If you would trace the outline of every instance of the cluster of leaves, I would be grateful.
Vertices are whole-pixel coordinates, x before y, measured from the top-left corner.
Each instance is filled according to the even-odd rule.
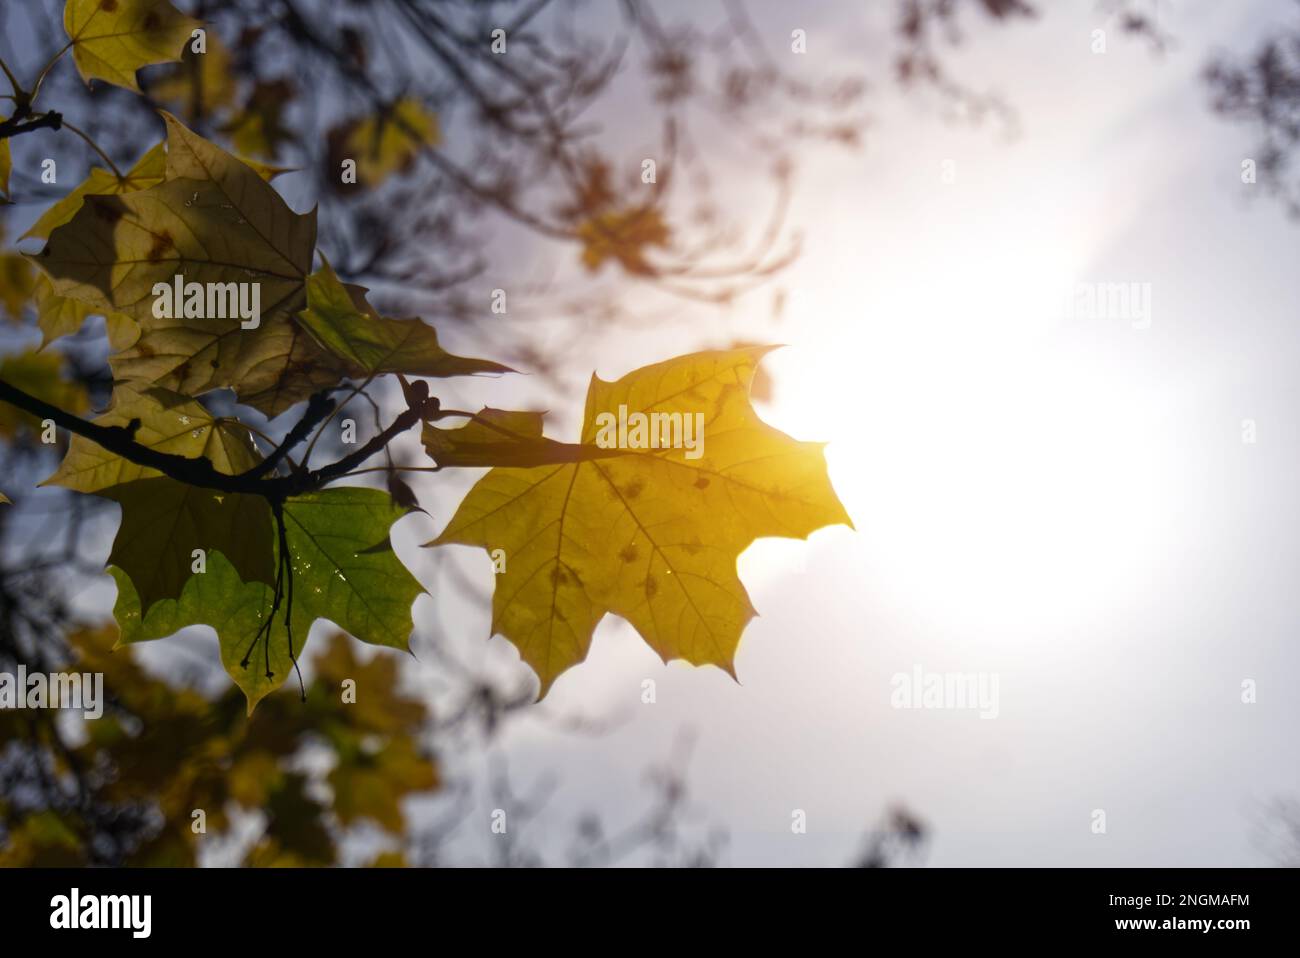
[[[540,675],[543,695],[560,672],[585,658],[596,624],[608,612],[629,620],[660,656],[731,669],[737,642],[754,610],[736,573],[737,555],[759,536],[804,536],[826,524],[849,521],[830,486],[820,445],[798,442],[760,422],[748,394],[763,349],[754,347],[694,354],[640,369],[611,384],[593,377],[580,442],[560,443],[544,438],[540,413],[444,410],[429,393],[428,378],[509,372],[503,364],[448,354],[422,319],[384,317],[368,303],[365,288],[343,284],[326,261],[317,271],[317,216],[295,213],[268,182],[276,171],[242,161],[163,112],[167,136],[124,175],[97,171],[38,220],[28,235],[47,240],[33,260],[42,272],[41,325],[47,340],[78,328],[91,313],[107,317],[115,388],[109,408],[93,425],[54,409],[55,422],[77,433],[51,483],[116,501],[123,515],[109,560],[119,590],[115,613],[123,644],[165,637],[190,624],[210,624],[219,635],[222,661],[253,707],[287,678],[316,620],[328,620],[366,643],[405,649],[412,629],[410,606],[422,588],[391,550],[388,528],[415,504],[404,484],[390,481],[390,491],[331,485],[421,420],[433,467],[490,467],[433,545],[459,543],[507,552],[510,571],[497,577],[493,625]],[[70,2],[65,24],[82,74],[133,89],[136,68],[178,56],[193,24],[163,0]],[[290,450],[341,408],[329,394],[387,374],[400,378],[409,408],[355,452],[321,469],[292,461]],[[616,409],[703,417],[708,453],[688,459],[683,449],[611,450],[596,444],[596,417]],[[156,314],[153,289],[180,276],[197,284],[259,284],[262,309],[256,328],[243,328],[238,317]],[[246,424],[213,414],[198,398],[219,388],[271,418],[309,399],[304,415],[279,446],[263,456]],[[643,268],[626,250],[664,239],[643,212],[610,217],[588,240],[589,266],[612,256],[633,272]],[[392,168],[390,128],[362,124],[347,136],[365,151],[375,177]],[[417,112],[403,107],[391,122],[425,144],[437,133]],[[7,379],[1,397],[35,413],[51,409]],[[456,430],[437,425],[452,415],[469,421]]]
[[[0,790],[0,821],[5,822],[0,866],[76,866],[96,863],[95,839],[109,820],[124,839],[110,860],[144,866],[188,866],[196,864],[200,849],[232,841],[245,866],[330,865],[340,860],[340,840],[356,826],[376,828],[391,845],[407,832],[402,800],[438,786],[438,768],[419,743],[428,718],[424,704],[399,690],[395,661],[381,656],[359,663],[344,636],[335,634],[314,660],[315,678],[301,705],[280,698],[247,717],[241,695],[233,689],[214,701],[192,689],[161,683],[145,672],[126,649],[113,650],[115,635],[111,628],[75,632],[68,638],[77,656],[68,670],[102,674],[108,706],[102,718],[85,724],[85,741],[71,748],[56,740],[53,727],[37,729],[42,765],[0,767],[6,787]],[[65,784],[54,801],[29,802],[26,774]],[[0,740],[24,741],[26,717],[18,711],[0,711]],[[254,841],[241,840],[239,823],[257,812],[265,819]],[[400,850],[381,851],[375,864],[403,865]],[[340,690],[345,679],[355,682],[356,701],[344,703]],[[294,762],[309,752],[317,757],[313,762]]]

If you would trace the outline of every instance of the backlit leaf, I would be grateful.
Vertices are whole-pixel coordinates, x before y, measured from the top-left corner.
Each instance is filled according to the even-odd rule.
[[[159,600],[179,598],[189,580],[209,573],[192,571],[194,549],[206,552],[205,565],[218,553],[230,561],[243,581],[274,584],[273,524],[269,506],[262,496],[215,492],[165,477],[141,479],[101,489],[96,493],[121,504],[122,518],[108,561],[130,577],[145,613]]]
[[[124,426],[136,419],[140,424],[134,436],[136,442],[154,450],[190,458],[207,457],[218,471],[233,476],[253,467],[260,459],[247,430],[234,420],[215,417],[195,400],[162,388],[124,384],[115,389],[113,407],[94,421],[100,426]],[[129,462],[85,437],[73,436],[60,468],[44,482],[87,493],[98,492],[116,485],[161,475],[158,471]]]
[[[754,612],[736,569],[737,556],[759,536],[803,537],[824,525],[850,522],[829,483],[821,444],[798,442],[760,421],[749,402],[748,389],[763,348],[698,353],[639,369],[612,383],[592,377],[581,441],[598,457],[560,465],[493,469],[475,485],[441,535],[431,545],[456,543],[504,550],[508,570],[496,576],[492,629],[513,642],[540,677],[543,695],[561,672],[585,658],[596,624],[608,611],[627,619],[662,659],[682,658],[694,664],[714,663],[730,672],[741,633]],[[606,449],[597,442],[605,414],[624,411],[703,418],[699,456],[682,448]]]
[[[287,501],[284,506],[287,535],[294,573],[292,618],[295,656],[301,655],[313,622],[324,618],[361,641],[406,650],[412,627],[411,606],[422,588],[391,550],[367,551],[404,512],[394,507],[382,490],[336,487]],[[139,598],[128,577],[119,570],[111,570],[120,588],[114,612],[125,643],[166,637],[188,625],[205,624],[214,628],[219,636],[223,666],[247,696],[249,710],[286,680],[292,667],[281,609],[268,638],[257,632],[271,612],[273,589],[259,583],[242,582],[232,566],[219,553],[209,556],[207,573],[189,577],[178,599],[158,602],[142,617]]]

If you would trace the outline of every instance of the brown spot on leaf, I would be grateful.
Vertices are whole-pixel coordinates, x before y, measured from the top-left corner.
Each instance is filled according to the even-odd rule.
[[[156,31],[161,27],[162,23],[161,19],[156,11],[150,11],[144,18],[142,22],[142,27],[145,32],[152,32]]]
[[[107,12],[115,12],[118,7],[118,0],[101,0],[99,5],[101,10]]]
[[[693,538],[692,540],[681,544],[681,547],[686,554],[693,556],[699,553],[702,548],[702,542],[697,538]]]
[[[622,490],[624,495],[628,499],[636,499],[642,492],[645,484],[643,480],[639,478],[635,478],[628,483]]]
[[[151,262],[158,262],[163,259],[165,254],[175,248],[174,242],[167,230],[154,235],[153,241],[147,255],[147,259]]]
[[[634,544],[628,544],[618,553],[619,557],[623,562],[628,563],[634,562],[638,556],[638,552]]]
[[[95,217],[111,225],[115,224],[123,218],[122,208],[115,202],[109,199],[93,198],[92,207]],[[87,200],[92,200],[89,196]]]
[[[653,574],[648,574],[644,583],[645,593],[648,598],[652,598],[657,594],[658,588],[657,581]]]
[[[703,490],[707,488],[710,484],[709,477],[701,476],[695,480],[694,484],[695,488]]]

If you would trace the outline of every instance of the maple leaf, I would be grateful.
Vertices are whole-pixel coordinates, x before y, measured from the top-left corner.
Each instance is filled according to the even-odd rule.
[[[377,530],[385,530],[404,514],[381,490],[341,486],[286,500],[283,507],[289,555],[293,570],[292,623],[295,659],[301,655],[314,621],[324,618],[363,642],[406,650],[412,627],[411,605],[423,589],[390,549],[376,548]],[[114,613],[125,643],[164,638],[189,625],[204,624],[216,629],[224,667],[246,696],[250,715],[258,702],[285,682],[293,666],[287,639],[279,625],[283,607],[269,636],[262,630],[272,608],[274,590],[262,582],[244,582],[225,557],[218,552],[209,556],[206,573],[191,575],[177,599],[160,601],[145,613],[130,578],[119,569],[109,569],[119,587]]]
[[[163,114],[168,130],[164,181],[147,189],[116,195],[88,195],[69,221],[53,230],[36,262],[49,274],[57,293],[87,303],[95,312],[122,312],[139,321],[141,333],[136,343],[111,359],[116,377],[153,382],[191,396],[224,386],[235,389],[241,400],[273,416],[319,389],[338,384],[342,370],[291,318],[303,303],[316,237],[315,213],[295,214],[258,172],[191,131],[169,114]],[[178,274],[195,283],[259,283],[262,314],[257,328],[243,329],[240,319],[159,318],[153,315],[155,283],[172,283]]]
[[[294,96],[293,85],[286,79],[256,82],[243,108],[222,128],[222,132],[230,135],[235,146],[241,153],[273,160],[278,154],[282,145],[294,141],[295,135],[285,123],[285,109]]]
[[[23,235],[23,239],[31,238],[48,239],[52,230],[72,219],[88,195],[110,195],[134,192],[154,186],[162,182],[165,175],[165,158],[164,143],[160,142],[150,149],[121,177],[100,167],[92,167],[86,179],[61,199],[52,204]]]
[[[145,614],[158,601],[178,598],[191,576],[207,574],[191,572],[194,550],[204,550],[208,561],[218,553],[231,561],[242,581],[273,584],[275,574],[271,510],[262,496],[215,492],[166,477],[136,480],[102,489],[96,494],[120,503],[122,518],[108,561],[130,577]]]
[[[344,286],[327,263],[307,280],[307,308],[298,314],[298,320],[321,347],[347,364],[351,375],[371,375],[393,373],[430,377],[446,377],[484,373],[512,372],[510,368],[491,361],[456,356],[441,349],[434,329],[418,319],[391,319],[379,316],[364,301],[364,288]]]
[[[35,277],[32,272],[30,264],[22,255],[11,253],[0,253],[0,307],[12,322],[20,321],[23,309],[30,300],[35,289]]]
[[[62,336],[74,334],[80,329],[91,312],[90,307],[76,300],[58,295],[45,273],[37,273],[32,300],[36,303],[38,328],[42,331],[42,349]],[[128,348],[139,338],[139,326],[132,318],[120,313],[110,313],[105,318],[110,348],[116,351]]]
[[[12,170],[12,156],[9,142],[7,138],[0,141],[0,194],[8,199],[10,195],[9,190],[9,182]],[[8,118],[0,117],[0,122]]]
[[[591,272],[598,270],[607,259],[615,259],[630,273],[638,275],[649,273],[651,269],[643,254],[647,246],[668,247],[671,233],[657,209],[638,207],[631,209],[599,213],[579,224],[575,233],[584,245],[581,257],[584,266]]]
[[[100,426],[125,426],[134,420],[139,420],[133,437],[137,443],[151,449],[188,458],[207,457],[217,471],[234,476],[255,466],[260,459],[248,431],[235,420],[214,416],[197,401],[163,388],[128,383],[120,385],[114,390],[112,407],[94,421]],[[156,470],[130,462],[83,436],[73,435],[67,453],[56,471],[43,482],[85,493],[96,493],[116,485],[163,475]]]
[[[153,64],[180,61],[183,47],[200,22],[184,15],[167,0],[67,0],[64,10],[64,26],[70,39],[75,63],[84,81],[99,79],[140,93],[135,74],[139,68]]]
[[[75,300],[59,296],[55,292],[47,276],[42,273],[36,277],[33,297],[37,307],[37,316],[38,326],[42,332],[42,348],[60,337],[74,333],[79,330],[90,313],[89,307]]]
[[[205,42],[206,48],[203,53],[195,52],[192,44],[186,46],[180,63],[166,74],[149,83],[149,95],[156,101],[166,105],[192,123],[212,114],[221,112],[234,104],[238,86],[230,52],[215,32],[208,31]]]
[[[266,501],[259,496],[216,493],[162,476],[159,472],[127,461],[80,436],[73,436],[62,464],[45,482],[118,501],[123,516],[108,560],[130,576],[145,611],[161,599],[177,599],[190,576],[194,549],[219,552],[232,562],[243,580],[274,584],[272,515]],[[214,417],[192,399],[163,389],[122,386],[115,392],[113,407],[96,421],[100,426],[123,426],[136,421],[135,441],[149,448],[189,458],[207,457],[216,469],[231,476],[248,470],[260,460],[249,435],[237,422]]]
[[[742,632],[754,611],[736,570],[737,556],[759,536],[804,537],[824,525],[850,522],[827,477],[822,444],[796,441],[759,420],[747,392],[764,347],[698,353],[638,369],[614,382],[591,379],[581,442],[558,464],[495,468],[476,483],[442,533],[428,545],[460,544],[505,550],[508,570],[496,576],[491,629],[510,640],[540,677],[543,696],[561,672],[586,657],[596,624],[608,612],[625,618],[665,662],[674,657],[733,670],[733,656]],[[618,415],[620,406],[631,412],[703,417],[703,441],[698,458],[689,458],[687,448],[607,449],[596,444],[603,414]]]
[[[331,152],[340,158],[355,160],[358,184],[368,187],[377,187],[393,175],[408,170],[421,149],[437,146],[442,139],[437,116],[427,111],[419,101],[405,96],[377,113],[349,123],[332,132],[331,137],[336,143]]]
[[[481,410],[470,423],[455,429],[441,428],[427,422],[423,424],[421,440],[426,451],[439,467],[528,466],[566,461],[565,445],[543,437],[543,412],[498,410],[489,407]]]

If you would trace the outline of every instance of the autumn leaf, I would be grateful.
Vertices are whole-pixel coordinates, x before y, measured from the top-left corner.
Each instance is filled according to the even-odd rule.
[[[219,552],[232,562],[243,580],[274,584],[272,515],[266,501],[258,496],[223,494],[183,483],[121,458],[88,439],[74,435],[62,464],[46,483],[112,499],[122,506],[122,519],[108,560],[130,576],[146,612],[157,600],[178,598],[191,573],[194,549]],[[260,460],[247,431],[235,422],[212,417],[197,401],[162,389],[122,387],[115,392],[113,408],[95,421],[102,426],[122,426],[137,421],[135,440],[148,448],[189,458],[208,457],[217,470],[232,476],[251,468]]]
[[[114,392],[112,407],[94,421],[100,426],[125,426],[133,420],[140,422],[133,437],[137,443],[151,449],[188,458],[207,457],[218,472],[234,476],[255,466],[260,459],[248,431],[235,420],[214,416],[197,401],[167,389],[123,383]],[[100,492],[113,486],[163,475],[156,470],[129,462],[88,439],[74,435],[62,463],[44,482],[85,493]]]
[[[373,751],[364,750],[359,740],[355,749],[344,753],[327,779],[334,790],[334,811],[344,825],[363,819],[371,819],[390,832],[399,833],[406,827],[400,801],[408,794],[437,788],[438,782],[435,764],[421,753],[409,738],[401,738]]]
[[[665,248],[669,246],[670,232],[657,209],[643,207],[603,212],[580,223],[576,230],[578,239],[584,244],[581,259],[588,270],[595,272],[610,258],[619,262],[627,272],[638,275],[649,273],[651,268],[644,256],[647,247],[654,246]]]
[[[196,52],[192,43],[185,47],[181,63],[162,76],[149,83],[149,95],[156,101],[167,106],[175,113],[182,115],[188,123],[194,123],[205,117],[222,112],[233,105],[236,99],[237,85],[230,52],[215,31],[208,30],[205,42],[206,50],[201,53]]]
[[[356,288],[351,292],[340,281],[327,263],[307,280],[307,308],[298,314],[298,320],[321,347],[344,362],[353,376],[367,376],[385,373],[394,373],[430,377],[446,377],[488,372],[511,372],[510,368],[491,361],[461,357],[448,353],[439,346],[436,331],[418,319],[387,319],[365,309],[362,289]]]
[[[135,74],[139,68],[149,65],[180,60],[183,46],[200,23],[182,14],[167,0],[67,0],[64,11],[64,25],[71,42],[74,60],[85,82],[98,78],[140,93]]]
[[[427,111],[419,101],[405,96],[379,112],[348,124],[333,133],[338,145],[334,150],[340,158],[355,160],[358,184],[368,187],[377,187],[393,175],[408,169],[422,148],[438,146],[441,135],[437,116]]]
[[[10,196],[9,183],[12,170],[12,156],[9,142],[7,138],[0,141],[0,192],[7,200]],[[8,118],[0,117],[0,122]]]
[[[22,255],[13,253],[0,253],[0,307],[11,322],[18,322],[35,289],[35,277],[31,265]]]
[[[36,277],[33,298],[36,305],[38,326],[42,332],[42,349],[63,336],[73,334],[80,330],[91,311],[87,305],[71,298],[59,296],[47,276],[38,272]],[[105,318],[110,348],[116,352],[130,347],[139,337],[139,325],[130,317],[120,313],[110,313]]]
[[[241,400],[273,416],[318,390],[339,383],[340,366],[292,321],[292,313],[302,306],[315,243],[316,213],[296,214],[257,172],[164,114],[168,129],[165,181],[151,188],[115,196],[89,195],[69,222],[54,230],[37,261],[51,278],[57,294],[81,300],[97,312],[124,312],[140,322],[141,334],[135,344],[111,359],[118,378],[152,382],[192,396],[223,386],[235,389]],[[155,317],[153,287],[158,283],[172,284],[177,274],[194,283],[258,283],[261,314],[257,328],[243,329],[240,318]]]
[[[543,696],[561,672],[585,658],[596,624],[608,612],[626,618],[663,660],[682,658],[694,664],[716,664],[731,673],[735,648],[754,610],[736,571],[737,556],[759,536],[803,537],[826,524],[851,523],[829,483],[821,444],[798,442],[760,421],[749,402],[748,390],[764,348],[697,353],[639,369],[612,383],[592,377],[580,444],[594,457],[555,465],[493,469],[475,485],[441,535],[429,545],[462,544],[504,550],[508,570],[496,576],[491,630],[508,638],[539,676]],[[688,448],[607,449],[597,444],[600,427],[623,412],[658,413],[703,422],[698,459]]]
[[[36,277],[33,297],[37,307],[38,326],[43,333],[42,348],[58,338],[75,333],[79,330],[90,313],[90,309],[83,303],[58,295],[47,277],[42,273]]]
[[[427,422],[423,424],[421,441],[428,454],[439,467],[529,466],[575,460],[563,444],[543,437],[543,412],[498,410],[489,407],[480,410],[471,422],[456,428],[443,428]]]
[[[122,177],[100,167],[92,167],[86,179],[61,199],[52,204],[23,235],[23,239],[31,238],[48,239],[51,231],[72,219],[88,195],[112,195],[139,191],[159,184],[164,180],[166,159],[163,142],[148,150]]]
[[[325,490],[289,500],[283,506],[293,574],[292,622],[296,656],[300,658],[313,622],[324,618],[363,642],[406,650],[412,627],[411,605],[423,589],[390,549],[373,549],[391,524],[403,515],[380,490],[345,487]],[[142,616],[139,598],[128,576],[118,569],[110,569],[119,587],[114,613],[125,643],[164,638],[191,624],[207,624],[217,631],[223,665],[247,698],[249,714],[261,699],[284,683],[292,668],[287,637],[282,627],[283,608],[267,636],[261,630],[272,609],[273,588],[243,581],[225,557],[218,553],[209,556],[206,573],[190,576],[177,600],[160,601]]]
[[[244,106],[221,130],[231,137],[236,148],[245,155],[274,160],[283,145],[294,141],[294,134],[285,122],[285,109],[294,96],[292,84],[285,79],[256,82]]]

